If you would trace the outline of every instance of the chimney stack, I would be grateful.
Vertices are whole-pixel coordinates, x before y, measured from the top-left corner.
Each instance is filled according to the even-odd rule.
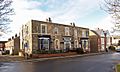
[[[48,19],[46,19],[46,22],[48,22]]]
[[[75,23],[73,21],[73,25],[75,28]]]
[[[52,22],[51,18],[49,16],[48,21],[51,22]]]
[[[74,24],[70,23],[72,27],[72,25]]]

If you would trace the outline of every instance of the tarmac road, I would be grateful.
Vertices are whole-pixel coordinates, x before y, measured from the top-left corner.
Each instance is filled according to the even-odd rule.
[[[111,72],[115,71],[113,69],[115,64],[119,62],[120,62],[120,53],[110,53],[108,54],[96,55],[92,56],[80,57],[60,59],[50,60],[34,62],[1,62],[0,65],[0,72]]]

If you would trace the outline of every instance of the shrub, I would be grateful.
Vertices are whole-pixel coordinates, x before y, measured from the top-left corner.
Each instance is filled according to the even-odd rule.
[[[82,48],[77,48],[76,50],[77,54],[83,54],[84,52]]]
[[[76,52],[76,48],[72,48],[74,49],[70,50],[70,52]]]
[[[109,49],[113,51],[115,51],[115,47],[113,46],[109,46]]]
[[[10,54],[10,51],[8,50],[5,51],[6,54]]]
[[[33,53],[36,54],[54,54],[59,53],[63,53],[63,51],[61,50],[46,50],[48,51],[44,50],[33,50]]]

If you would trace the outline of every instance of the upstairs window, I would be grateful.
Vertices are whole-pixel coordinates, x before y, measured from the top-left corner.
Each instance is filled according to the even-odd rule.
[[[65,27],[65,35],[67,36],[71,35],[69,33],[69,27]]]
[[[77,37],[77,30],[75,28],[74,32],[74,36]]]
[[[85,34],[85,32],[86,31],[82,30],[82,37],[83,37],[87,36]]]
[[[55,33],[53,34],[58,34],[58,28],[56,26],[53,31]]]
[[[86,31],[86,37],[90,36],[89,35],[89,31]]]
[[[41,33],[43,34],[47,34],[47,25],[43,24],[41,24]]]
[[[28,34],[28,26],[26,25],[25,29],[26,27],[26,34]]]

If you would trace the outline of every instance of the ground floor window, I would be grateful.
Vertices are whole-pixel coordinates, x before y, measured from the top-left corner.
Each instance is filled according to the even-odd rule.
[[[74,44],[74,48],[78,48],[78,40],[75,40]]]
[[[38,47],[42,50],[49,50],[49,45],[50,41],[49,38],[39,38],[39,46],[41,47]]]
[[[60,43],[58,39],[56,39],[55,42],[55,50],[59,50],[60,48]]]
[[[71,37],[66,37],[62,38],[64,39],[64,50],[69,51],[71,48]]]
[[[89,49],[89,45],[88,40],[81,40],[83,50],[86,51],[90,50]]]

